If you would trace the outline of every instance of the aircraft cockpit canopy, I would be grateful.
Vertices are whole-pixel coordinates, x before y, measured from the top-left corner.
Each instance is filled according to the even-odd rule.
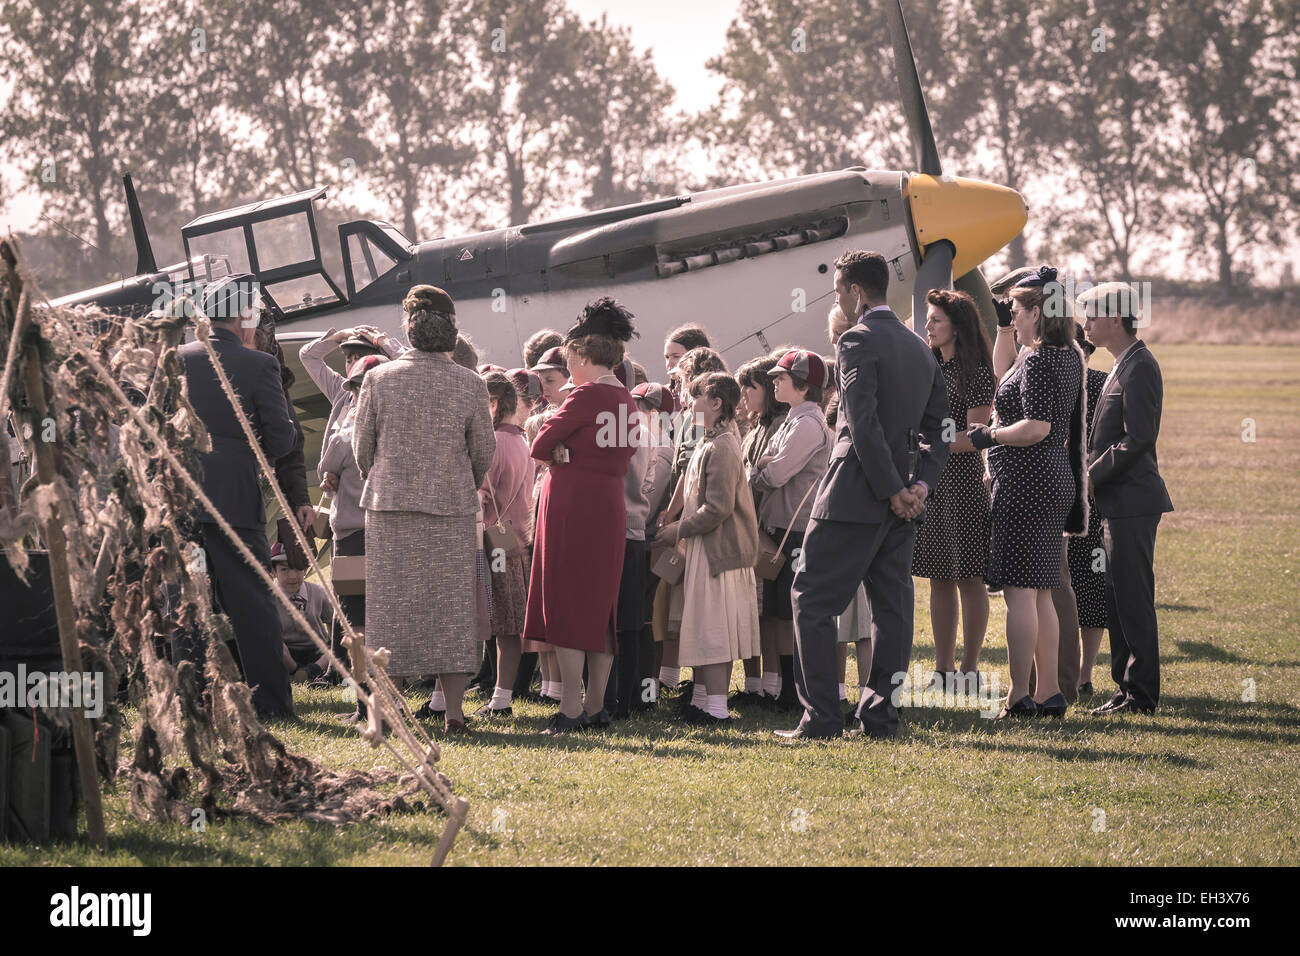
[[[290,320],[334,307],[348,301],[324,268],[312,204],[326,195],[324,186],[280,198],[254,203],[197,218],[183,228],[182,236],[188,261],[225,260],[231,273],[249,272],[258,278],[263,296],[284,318]],[[198,279],[191,264],[191,280]]]

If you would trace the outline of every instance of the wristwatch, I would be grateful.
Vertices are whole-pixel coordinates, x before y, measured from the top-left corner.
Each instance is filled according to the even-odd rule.
[[[996,436],[1000,426],[994,426],[990,431],[990,438],[995,445],[999,443]]]

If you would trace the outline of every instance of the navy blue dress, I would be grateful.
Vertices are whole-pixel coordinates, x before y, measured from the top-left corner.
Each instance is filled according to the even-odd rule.
[[[1094,504],[1091,504],[1086,536],[1069,538],[1069,567],[1081,628],[1104,628],[1108,626],[1107,610],[1104,591],[1105,574],[1099,559],[1102,549],[1102,519]],[[1087,433],[1090,442],[1095,412],[1107,373],[1091,368],[1087,372],[1088,405],[1087,410]]]
[[[992,483],[989,559],[984,578],[992,591],[1007,586],[1047,590],[1060,585],[1062,534],[1078,490],[1070,462],[1070,420],[1080,398],[1083,368],[1075,349],[1043,346],[1027,355],[998,388],[994,401],[999,426],[1009,426],[1024,419],[1049,422],[1052,428],[1045,440],[1026,448],[995,444],[987,453]]]
[[[926,504],[925,519],[918,529],[912,564],[912,575],[931,579],[958,580],[983,577],[987,567],[990,496],[984,484],[984,468],[979,451],[950,452],[936,488],[932,490]],[[963,393],[956,356],[941,363],[949,400],[949,414],[959,435],[972,425],[988,423],[969,420],[968,413],[973,408],[992,404],[995,384],[991,369],[981,364]]]

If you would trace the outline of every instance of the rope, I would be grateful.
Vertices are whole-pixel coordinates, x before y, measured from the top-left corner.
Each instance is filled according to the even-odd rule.
[[[399,693],[386,676],[379,683],[385,707],[372,708],[373,693],[360,691],[360,682],[345,671],[367,707],[367,727],[362,735],[374,745],[385,739],[383,729],[386,709],[400,716],[410,716],[410,725],[403,720],[388,720],[389,725],[415,753],[424,754],[432,751],[434,761],[440,758],[440,751],[410,713]],[[204,345],[219,381],[263,473],[285,516],[294,515],[288,503],[237,396],[211,343],[210,336],[210,321],[196,306],[196,336]],[[351,646],[362,646],[363,677],[369,677],[368,654],[363,643],[358,645],[358,636],[343,611],[337,596],[331,587],[327,595]],[[322,575],[314,551],[297,521],[291,518],[288,522],[314,573]],[[272,581],[273,592],[286,608],[292,608],[295,622],[302,628],[305,623],[280,587],[278,581]],[[325,654],[332,664],[337,663],[332,652],[311,628],[305,628],[313,641]],[[415,727],[421,741],[411,734],[411,726]],[[267,573],[257,565],[265,578]]]
[[[0,382],[0,428],[2,428],[9,411],[9,393],[12,386],[13,373],[18,364],[18,355],[22,348],[21,339],[30,319],[30,305],[28,288],[24,282],[15,316],[4,369],[3,378]],[[14,429],[17,433],[17,422]]]
[[[290,602],[277,582],[256,559],[242,539],[219,512],[195,479],[177,458],[159,433],[127,398],[116,381],[92,352],[79,345],[76,352],[106,385],[198,500],[210,513],[218,526],[241,556],[286,608],[291,617],[312,639],[333,666],[352,680],[357,693],[372,715],[364,735],[375,747],[381,743],[414,775],[417,781],[441,806],[450,811],[454,797],[431,770],[430,758],[436,761],[441,754],[431,742],[427,748],[421,748],[405,723],[394,720],[388,721],[417,759],[414,768],[382,733],[382,723],[392,705],[390,700],[379,701],[384,695],[364,692],[350,670],[336,658],[329,647],[316,635],[303,614]],[[234,402],[237,416],[246,429],[251,430],[222,370],[218,377]],[[270,471],[255,441],[253,445],[264,472]],[[210,325],[205,317],[200,319],[200,329],[206,334]],[[353,641],[357,637],[344,617],[344,626]],[[214,355],[214,368],[221,370],[220,364]]]

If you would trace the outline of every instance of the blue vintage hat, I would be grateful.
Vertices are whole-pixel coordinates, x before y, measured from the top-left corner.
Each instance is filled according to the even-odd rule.
[[[1052,282],[1056,282],[1058,278],[1058,271],[1054,267],[1043,265],[1036,272],[1028,275],[1016,282],[1015,288],[1026,288],[1043,287]]]

